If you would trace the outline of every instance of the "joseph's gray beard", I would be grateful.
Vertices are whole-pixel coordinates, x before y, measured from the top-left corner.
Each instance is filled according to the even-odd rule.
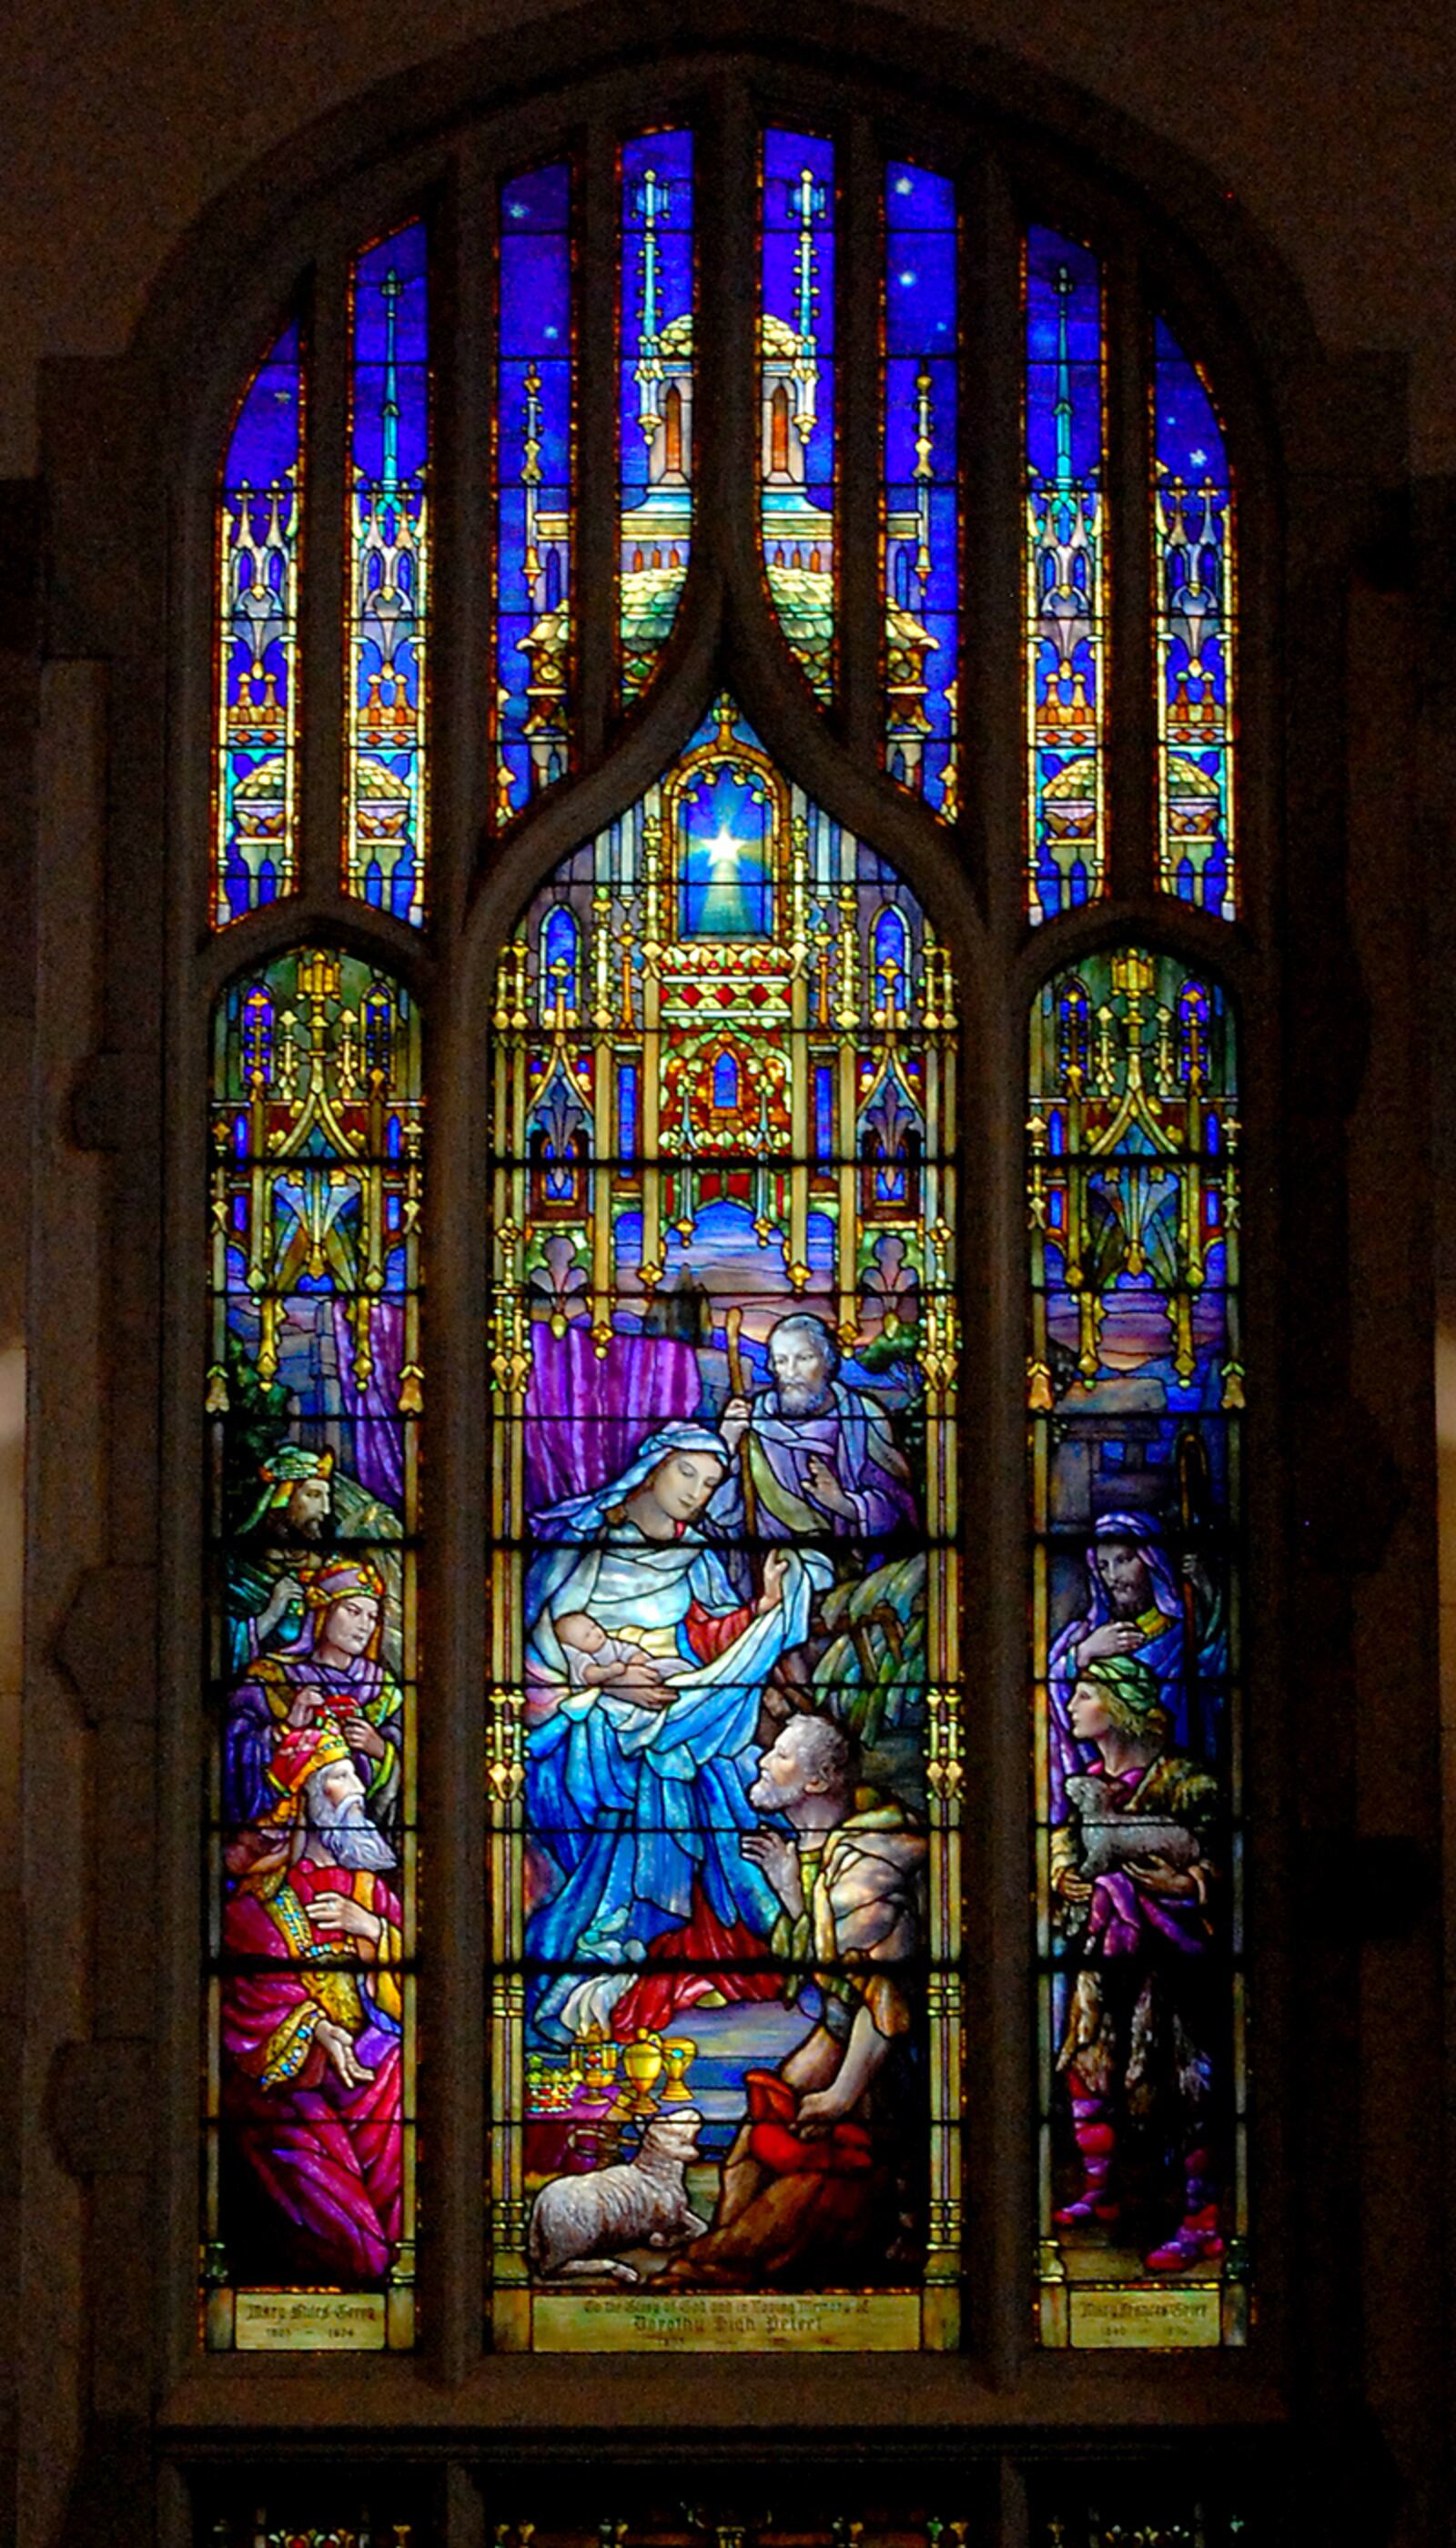
[[[825,1412],[832,1405],[832,1393],[828,1384],[822,1383],[816,1387],[808,1384],[778,1384],[779,1411],[789,1416],[806,1416]]]
[[[369,1821],[362,1799],[353,1796],[337,1809],[325,1806],[315,1811],[311,1826],[324,1842],[330,1856],[347,1871],[386,1871],[397,1865],[396,1854],[383,1834]]]

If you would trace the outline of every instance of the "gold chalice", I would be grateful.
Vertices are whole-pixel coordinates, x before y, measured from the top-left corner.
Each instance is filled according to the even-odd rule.
[[[609,2096],[614,2086],[615,2048],[600,2025],[592,2022],[581,2040],[583,2065],[582,2086],[587,2096],[593,2100]]]
[[[626,2046],[621,2054],[621,2068],[634,2093],[628,2112],[636,2119],[649,2119],[656,2109],[651,2091],[664,2069],[664,2053],[661,2037],[640,2029],[634,2040]]]
[[[662,2041],[662,2051],[667,2074],[667,2082],[661,2093],[663,2104],[688,2101],[690,2093],[685,2083],[686,2073],[697,2051],[696,2043],[685,2039],[669,2038]]]

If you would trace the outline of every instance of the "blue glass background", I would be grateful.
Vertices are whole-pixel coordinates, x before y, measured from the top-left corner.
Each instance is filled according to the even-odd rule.
[[[682,850],[680,871],[680,926],[684,937],[738,939],[766,937],[773,927],[773,882],[769,865],[771,815],[763,796],[726,769],[718,769],[705,783],[700,780],[682,800]],[[709,856],[708,842],[730,835],[738,852],[730,873],[723,872],[724,861]]]
[[[1040,225],[1028,230],[1025,302],[1026,356],[1025,434],[1030,487],[1057,485],[1056,410],[1060,327],[1065,322],[1071,481],[1093,492],[1102,490],[1104,454],[1101,270],[1099,260],[1083,245]],[[1071,663],[1097,726],[1096,742],[1062,751],[1038,749],[1034,776],[1032,917],[1045,918],[1085,900],[1097,879],[1084,860],[1060,861],[1050,851],[1043,791],[1072,763],[1091,754],[1101,765],[1103,626],[1097,621],[1092,636],[1078,643]],[[1058,680],[1056,651],[1047,638],[1036,639],[1036,695],[1040,707],[1050,695]],[[1053,285],[1062,269],[1073,287],[1063,298]],[[1087,842],[1094,861],[1101,857],[1101,842]]]
[[[227,488],[265,486],[281,479],[298,460],[301,424],[301,330],[296,320],[279,335],[253,376],[239,408],[228,444],[222,480]]]
[[[909,163],[890,163],[886,170],[885,412],[885,500],[888,511],[914,510],[919,372],[929,370],[932,438],[930,507],[931,574],[923,592],[918,577],[910,577],[908,590],[887,595],[909,608],[937,643],[927,659],[925,708],[933,731],[925,746],[925,796],[934,806],[943,803],[955,725],[948,690],[957,676],[959,599],[957,222],[954,182]]]
[[[1216,732],[1208,742],[1168,739],[1163,752],[1191,762],[1218,789],[1218,817],[1213,846],[1199,872],[1170,836],[1168,808],[1163,809],[1163,882],[1182,898],[1231,918],[1234,906],[1228,842],[1232,774],[1228,593],[1230,477],[1224,434],[1204,379],[1160,318],[1154,325],[1153,438],[1156,480],[1166,493],[1169,480],[1179,481],[1188,492],[1183,520],[1191,540],[1209,531],[1218,554],[1216,610],[1205,620],[1200,647],[1201,676],[1192,676],[1191,697],[1217,703]],[[1162,624],[1164,697],[1170,706],[1190,676],[1190,655],[1185,639],[1169,629],[1173,598],[1163,554],[1157,560],[1158,607]]]
[[[570,513],[574,376],[573,355],[571,218],[572,171],[565,161],[527,172],[501,188],[499,276],[497,641],[499,760],[509,774],[511,808],[524,805],[534,783],[530,753],[525,741],[527,658],[519,649],[537,617],[525,580],[525,494],[518,481],[523,459],[527,373],[534,367],[539,376],[538,410],[539,467],[538,511]]]
[[[1227,488],[1229,483],[1224,436],[1211,399],[1196,367],[1182,352],[1166,323],[1158,318],[1154,330],[1155,376],[1155,458],[1172,474],[1200,487],[1207,479],[1217,488]]]
[[[1058,267],[1065,267],[1074,285],[1065,302],[1071,404],[1071,458],[1074,477],[1099,484],[1102,464],[1101,313],[1099,261],[1083,246],[1036,225],[1028,232],[1026,303],[1027,358],[1027,447],[1029,464],[1045,477],[1055,476],[1055,412],[1059,300],[1051,280]]]
[[[421,671],[425,570],[422,532],[429,454],[430,383],[428,364],[428,239],[423,220],[412,222],[360,254],[354,272],[351,401],[351,451],[355,475],[351,517],[356,556],[376,499],[392,497],[383,515],[386,537],[394,536],[398,505],[413,525],[417,546],[411,569],[399,580],[415,606],[387,671],[377,641],[356,624],[354,635],[355,699],[362,708],[380,676],[396,700],[402,691],[411,713],[405,734],[390,748],[359,748],[351,794],[354,803],[369,799],[371,768],[387,772],[409,789],[403,851],[388,869],[373,858],[369,839],[351,825],[348,884],[368,901],[417,925],[423,918],[423,756]],[[392,474],[384,447],[391,306],[394,320],[396,447]],[[358,594],[356,564],[350,578],[356,610]],[[392,297],[385,287],[393,275],[401,288]]]

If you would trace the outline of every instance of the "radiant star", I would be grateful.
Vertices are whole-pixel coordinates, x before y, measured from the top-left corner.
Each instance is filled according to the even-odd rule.
[[[738,865],[749,846],[725,827],[721,827],[715,834],[702,840],[701,846],[710,865],[716,870],[714,881],[728,882],[734,880]]]

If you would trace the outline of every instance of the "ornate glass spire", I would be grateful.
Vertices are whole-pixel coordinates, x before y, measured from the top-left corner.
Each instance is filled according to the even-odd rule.
[[[1105,789],[1104,709],[1106,658],[1103,479],[1105,460],[1104,341],[1100,267],[1085,247],[1035,227],[1027,236],[1024,271],[1026,345],[1026,668],[1029,739],[1029,911],[1034,920],[1046,919],[1101,893],[1105,874]]]
[[[764,136],[762,182],[761,436],[762,549],[770,595],[791,649],[819,697],[831,697],[835,680],[836,573],[836,428],[834,339],[835,242],[835,157],[833,143],[810,136],[770,129]]]
[[[506,821],[570,767],[574,748],[574,463],[575,318],[571,234],[572,170],[565,162],[532,170],[502,185],[500,201],[496,603],[495,798],[498,820]]]
[[[628,701],[643,688],[674,624],[689,561],[693,517],[694,300],[692,136],[671,131],[631,141],[622,148],[619,377],[621,686]]]
[[[304,379],[300,328],[296,322],[281,333],[248,383],[229,436],[219,497],[217,585],[218,672],[212,911],[215,928],[297,888],[299,567],[301,546]]]
[[[884,212],[882,585],[885,687],[884,760],[890,774],[952,820],[958,810],[958,691],[960,542],[958,464],[959,367],[956,199],[954,183],[910,163],[891,163],[885,171]]]
[[[1234,743],[1235,562],[1233,490],[1224,434],[1203,370],[1186,356],[1161,318],[1155,324],[1152,405],[1154,477],[1152,490],[1158,728],[1159,882],[1163,889],[1229,919],[1236,911]]]
[[[349,642],[350,689],[344,889],[417,926],[424,917],[428,815],[425,766],[429,559],[428,503],[430,409],[427,324],[427,239],[423,222],[414,222],[361,255],[354,270],[348,517],[351,599]]]

